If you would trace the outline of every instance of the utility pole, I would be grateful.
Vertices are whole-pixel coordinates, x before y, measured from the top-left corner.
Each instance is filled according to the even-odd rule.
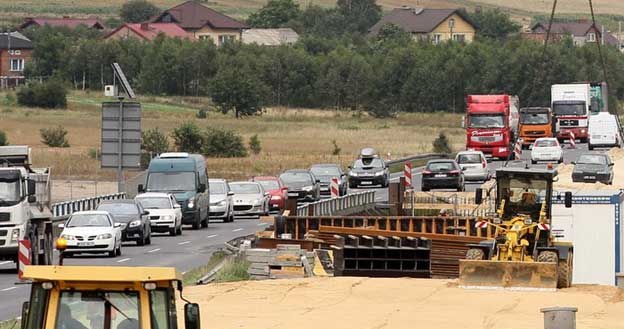
[[[622,23],[621,21],[617,22],[619,23],[618,40],[618,50],[622,51]]]

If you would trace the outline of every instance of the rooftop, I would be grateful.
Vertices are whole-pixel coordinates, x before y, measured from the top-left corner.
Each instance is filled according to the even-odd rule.
[[[33,25],[41,26],[46,25],[57,27],[61,26],[71,28],[75,28],[81,25],[98,29],[104,29],[104,25],[96,18],[72,18],[68,17],[58,18],[36,17],[34,18],[26,18],[24,22],[20,25],[20,29],[23,29]]]
[[[18,32],[4,32],[0,34],[0,49],[9,49],[9,45],[11,49],[32,49],[33,47],[32,41],[25,36]]]
[[[163,18],[168,14],[172,17],[173,21],[172,22],[177,24],[184,29],[200,29],[207,25],[212,28],[223,29],[243,29],[248,27],[245,24],[205,6],[196,1],[190,0],[166,10],[154,19],[151,21],[156,22],[163,22]]]
[[[91,266],[26,266],[24,272],[24,278],[40,281],[67,281],[90,282],[145,282],[160,281],[181,280],[183,276],[174,268],[152,267],[129,267],[109,266],[105,267]]]
[[[393,24],[398,26],[407,32],[412,33],[428,33],[432,31],[448,18],[454,14],[458,14],[463,19],[472,24],[468,17],[460,9],[443,9],[421,8],[413,8],[405,6],[404,7],[395,9],[386,15],[383,16],[381,20],[370,29],[370,33],[376,35],[385,24]]]

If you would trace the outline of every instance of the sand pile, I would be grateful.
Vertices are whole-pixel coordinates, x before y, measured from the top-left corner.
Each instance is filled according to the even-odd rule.
[[[185,296],[192,301],[200,303],[202,323],[206,326],[223,329],[234,328],[272,329],[287,328],[309,329],[326,328],[433,328],[439,329],[502,328],[516,329],[543,328],[543,317],[539,308],[554,306],[578,306],[577,328],[624,328],[624,297],[619,288],[599,286],[580,286],[556,292],[523,292],[466,290],[456,287],[455,281],[418,279],[383,279],[342,277],[337,278],[315,278],[307,279],[254,281],[191,287],[185,289]]]
[[[554,188],[558,190],[566,189],[581,190],[615,190],[624,188],[624,149],[614,148],[609,151],[608,153],[614,163],[614,178],[613,185],[607,185],[600,183],[574,183],[571,176],[574,168],[573,164],[561,165],[558,168],[559,176],[559,181],[555,183]]]

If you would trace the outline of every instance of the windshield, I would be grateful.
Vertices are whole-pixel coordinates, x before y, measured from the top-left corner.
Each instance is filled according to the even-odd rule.
[[[155,173],[150,173],[148,177],[147,186],[148,191],[172,192],[179,191],[196,191],[196,178],[194,172],[157,172]]]
[[[498,185],[501,195],[501,200],[505,200],[504,219],[508,219],[517,214],[521,214],[530,215],[533,220],[539,219],[539,215],[541,208],[541,204],[540,200],[544,200],[546,196],[547,186],[547,181],[540,179],[528,177],[518,177],[520,178],[499,179]]]
[[[129,291],[123,292],[113,292],[91,291],[87,292],[73,291],[63,291],[60,296],[59,305],[55,329],[139,329],[139,304],[138,293]],[[105,318],[110,319],[110,325],[105,327]]]
[[[234,184],[230,184],[230,188],[234,193],[239,194],[258,194],[262,191],[260,191],[260,186],[256,184],[246,183],[242,184],[244,183],[239,184],[235,183]]]
[[[384,165],[382,160],[378,158],[362,158],[364,159],[359,159],[354,162],[353,168],[363,169],[372,168],[383,168]]]
[[[504,128],[505,124],[504,115],[470,115],[469,119],[468,128]]]
[[[435,163],[430,163],[427,167],[428,170],[433,171],[448,171],[455,170],[457,169],[454,163],[452,162],[433,162]]]
[[[123,203],[109,203],[105,204],[100,204],[97,209],[101,211],[106,211],[114,215],[137,215],[138,211],[135,204]]]
[[[13,181],[11,182],[3,180],[0,180],[0,202],[16,202],[20,201],[20,185],[19,181]]]
[[[606,165],[607,161],[605,157],[600,155],[582,155],[577,162],[577,163],[582,164],[587,164]]]
[[[480,154],[459,154],[457,158],[457,162],[460,164],[478,164],[482,163],[482,159]]]
[[[226,194],[226,184],[224,183],[210,183],[209,188],[209,193],[212,195]]]
[[[77,215],[72,215],[66,227],[108,227],[112,226],[112,224],[107,216],[103,214],[75,214]]]
[[[585,102],[555,102],[553,105],[553,110],[554,114],[559,116],[572,115],[586,115],[586,107]]]
[[[549,122],[549,114],[547,113],[525,113],[527,114],[522,114],[520,120],[522,124],[535,125],[539,125],[548,124]]]
[[[161,197],[141,197],[136,199],[137,202],[145,209],[171,209],[172,207],[169,198]]]
[[[270,191],[274,190],[278,190],[280,189],[279,184],[277,180],[257,180],[259,181],[255,181],[260,184],[265,190]]]
[[[286,184],[297,183],[303,183],[312,184],[311,174],[304,172],[298,172],[296,173],[284,173],[280,175],[280,179]]]
[[[310,169],[313,174],[318,177],[319,176],[327,176],[338,177],[341,175],[340,170],[338,167],[328,166],[320,166],[316,167],[313,167]]]
[[[535,142],[535,146],[538,147],[556,147],[558,146],[558,142],[556,140],[552,139],[547,139],[549,140],[538,140]]]

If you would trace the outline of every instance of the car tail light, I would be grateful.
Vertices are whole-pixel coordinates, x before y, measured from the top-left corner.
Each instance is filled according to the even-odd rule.
[[[486,168],[487,167],[487,163],[488,162],[484,161],[482,163],[482,168]]]
[[[450,173],[449,174],[453,175],[457,175],[461,172],[458,170],[453,170],[448,172]]]
[[[432,171],[428,170],[424,170],[423,173],[423,175],[427,175],[432,174]]]

